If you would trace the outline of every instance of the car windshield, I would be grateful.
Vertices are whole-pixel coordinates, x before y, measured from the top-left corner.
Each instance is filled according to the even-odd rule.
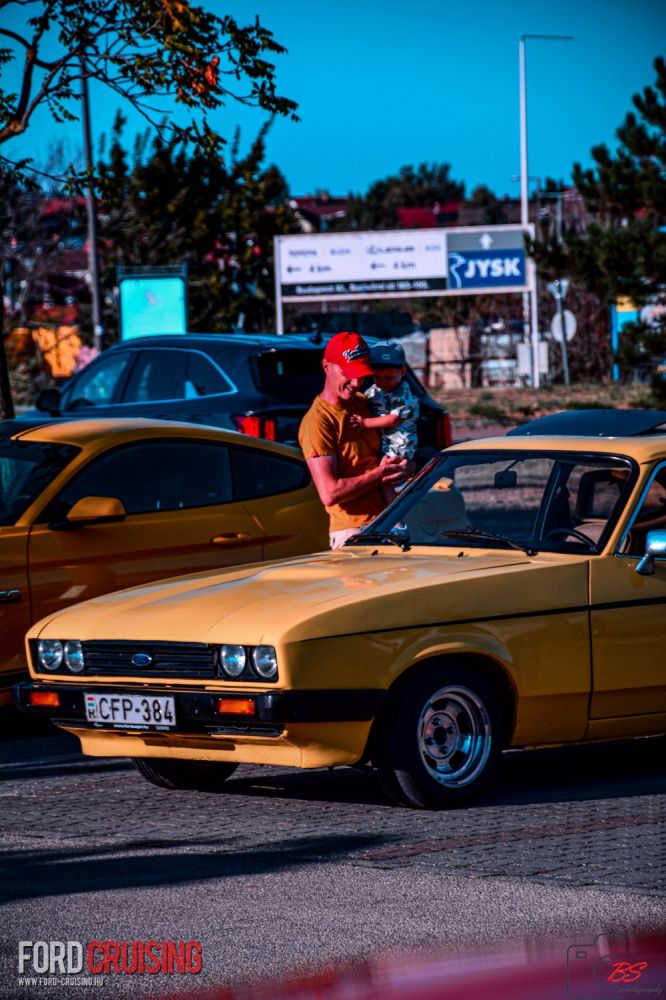
[[[0,440],[0,525],[13,525],[55,476],[70,462],[80,449],[71,445],[62,445],[10,439]]]
[[[399,541],[403,548],[415,545],[464,548],[471,547],[521,549],[530,555],[537,551],[587,553],[599,551],[620,515],[637,475],[637,468],[629,458],[590,453],[494,450],[445,453],[434,459],[388,509],[365,528],[354,544]]]

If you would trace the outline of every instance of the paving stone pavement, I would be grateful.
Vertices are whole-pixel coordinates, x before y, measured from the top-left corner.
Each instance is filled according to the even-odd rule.
[[[79,857],[78,879],[105,880],[98,863],[105,859],[111,885],[121,857],[124,885],[131,885],[133,868],[128,859],[149,851],[162,852],[165,861],[214,848],[217,857],[228,855],[231,864],[258,871],[264,863],[285,868],[306,863],[339,861],[356,866],[384,869],[417,868],[475,877],[528,880],[543,884],[631,891],[650,896],[666,895],[666,785],[662,765],[666,739],[506,755],[496,787],[483,799],[466,808],[434,813],[399,808],[387,801],[371,773],[348,768],[310,772],[241,766],[220,794],[164,791],[147,783],[127,761],[82,759],[71,736],[61,736],[0,745],[0,830],[6,847],[0,858],[0,889],[27,897],[38,895],[46,860],[53,871]],[[14,885],[18,859],[22,870],[21,887]]]

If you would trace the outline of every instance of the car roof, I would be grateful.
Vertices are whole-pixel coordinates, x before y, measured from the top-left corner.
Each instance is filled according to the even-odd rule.
[[[517,453],[535,451],[563,452],[596,453],[633,457],[639,464],[666,458],[666,435],[627,436],[623,437],[603,437],[564,435],[514,436],[508,435],[478,439],[457,444],[447,449],[445,455],[451,452],[472,450],[476,451],[492,450]]]
[[[243,444],[292,457],[301,457],[298,449],[288,445],[248,436],[237,431],[210,426],[174,421],[143,418],[109,418],[95,419],[54,421],[27,428],[16,420],[11,438],[57,444],[71,444],[83,447],[94,445],[102,439],[109,446],[133,439],[176,437],[214,439],[232,444]]]
[[[546,415],[526,423],[507,432],[507,436],[566,435],[605,437],[620,437],[659,433],[666,434],[666,411],[641,409],[628,410],[609,408],[569,410]]]
[[[161,334],[135,338],[115,344],[110,350],[118,350],[152,346],[179,348],[212,346],[222,344],[239,348],[266,348],[270,349],[281,348],[321,349],[322,344],[313,340],[311,335],[295,334],[278,335],[273,333],[257,334],[229,333],[187,333],[185,334]]]

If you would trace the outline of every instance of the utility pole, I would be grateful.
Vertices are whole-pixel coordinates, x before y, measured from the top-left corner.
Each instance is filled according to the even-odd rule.
[[[88,87],[88,74],[84,52],[80,54],[81,75],[81,91],[83,110],[84,151],[88,178],[86,196],[88,235],[88,263],[90,279],[93,321],[94,346],[98,351],[102,351],[104,331],[99,271],[97,218],[96,203],[92,181],[93,162]]]

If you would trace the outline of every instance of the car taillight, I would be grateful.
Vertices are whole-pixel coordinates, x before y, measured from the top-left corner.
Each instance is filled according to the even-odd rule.
[[[266,440],[276,441],[276,422],[274,418],[251,415],[234,415],[233,418],[237,428],[240,432],[254,437],[268,439]]]
[[[452,443],[452,431],[450,418],[448,413],[442,413],[437,417],[435,425],[436,446],[439,450],[449,447]]]

